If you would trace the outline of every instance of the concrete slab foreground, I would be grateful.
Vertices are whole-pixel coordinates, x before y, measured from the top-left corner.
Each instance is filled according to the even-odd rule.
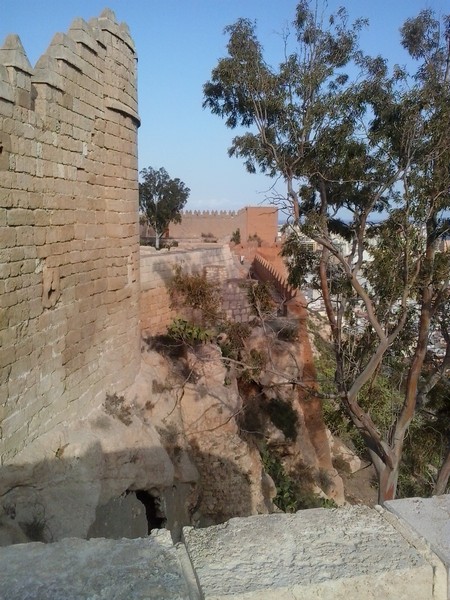
[[[447,600],[447,574],[443,562],[449,558],[449,497],[425,500],[412,499],[387,503],[389,510],[355,506],[337,509],[311,509],[292,514],[278,514],[232,519],[224,524],[203,529],[183,528],[183,544],[174,545],[167,530],[156,531],[150,537],[135,539],[68,538],[52,544],[31,543],[0,547],[0,600],[352,600]]]
[[[450,495],[445,495],[441,496],[434,496],[430,498],[409,498],[384,502],[384,507],[398,518],[402,522],[407,524],[428,544],[431,549],[441,560],[445,567],[446,573],[446,597],[450,599]]]
[[[94,538],[87,540],[70,538],[51,544],[34,543],[17,545],[0,548],[0,599],[6,600],[190,600],[190,595],[176,549],[172,544],[170,533],[166,530],[157,532],[156,536],[138,539],[126,539],[118,540]]]
[[[379,600],[409,600],[414,599],[427,600],[433,598],[433,568],[379,512],[363,506],[355,506],[342,509],[314,509],[301,511],[295,514],[280,514],[233,519],[222,525],[201,529],[184,528],[184,541],[204,599],[209,600],[223,600],[231,598],[242,600],[346,600],[359,598]]]

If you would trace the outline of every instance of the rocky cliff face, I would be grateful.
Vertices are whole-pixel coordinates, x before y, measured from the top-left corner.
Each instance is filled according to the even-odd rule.
[[[320,401],[314,394],[314,381],[310,380],[305,358],[309,352],[308,341],[299,334],[297,321],[291,322],[285,319],[277,319],[264,328],[254,328],[246,344],[246,357],[260,356],[263,365],[259,372],[254,373],[250,385],[242,385],[247,407],[246,416],[248,429],[259,432],[258,445],[270,466],[275,470],[274,476],[280,478],[291,487],[291,505],[282,504],[281,508],[293,510],[318,505],[314,495],[334,501],[338,506],[344,502],[344,492],[341,478],[333,467],[329,441],[323,420]],[[278,488],[281,481],[276,481]]]
[[[3,514],[0,524],[4,544],[29,539],[54,541],[67,537],[133,537],[146,535],[149,529],[165,525],[177,539],[183,525],[204,526],[222,522],[232,517],[271,513],[279,507],[289,510],[316,505],[310,501],[318,495],[342,503],[344,499],[341,479],[332,466],[330,448],[317,400],[301,391],[304,362],[302,346],[294,329],[287,335],[282,330],[285,325],[278,323],[254,328],[234,358],[216,343],[200,344],[194,347],[160,338],[143,342],[140,374],[126,396],[106,395],[102,407],[78,423],[60,427],[35,441],[2,470],[0,495]]]

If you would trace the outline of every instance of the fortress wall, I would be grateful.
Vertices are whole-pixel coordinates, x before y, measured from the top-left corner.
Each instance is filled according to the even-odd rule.
[[[273,207],[246,207],[236,212],[232,211],[183,211],[181,224],[171,223],[169,227],[170,237],[177,239],[201,238],[202,234],[206,235],[211,234],[220,240],[229,241],[234,232],[239,228],[242,243],[246,243],[249,237],[255,235],[267,244],[272,244],[276,241],[277,233],[277,209]]]
[[[165,332],[167,327],[177,315],[177,312],[170,308],[170,299],[167,289],[167,285],[173,277],[176,266],[180,266],[184,272],[193,273],[203,273],[205,269],[220,272],[226,271],[228,277],[232,277],[236,274],[232,256],[228,245],[221,246],[212,245],[204,248],[188,250],[157,251],[148,247],[141,247],[141,287],[140,304],[141,326],[142,331],[147,332],[151,335],[157,335]],[[217,278],[217,274],[213,274],[213,278]],[[225,278],[219,275],[219,279]]]
[[[245,244],[251,237],[255,236],[267,244],[271,245],[275,243],[277,239],[278,223],[278,212],[276,208],[272,207],[266,207],[254,206],[241,209],[240,213],[243,213],[241,217],[241,241]]]
[[[275,264],[273,264],[256,252],[252,267],[255,273],[260,280],[271,283],[283,299],[287,301],[291,300],[297,296],[298,290],[292,287],[288,282],[285,274],[278,269]]]
[[[229,239],[233,232],[240,227],[240,215],[234,211],[184,211],[182,214],[182,219],[181,223],[171,223],[169,227],[170,237],[177,239],[202,238],[202,234],[206,235],[211,234],[219,240]]]
[[[78,419],[103,402],[106,392],[121,392],[132,382],[139,367],[139,323],[138,308],[139,286],[137,162],[137,126],[136,56],[127,26],[117,23],[112,11],[106,11],[89,23],[76,19],[67,34],[56,34],[47,51],[32,69],[18,36],[9,36],[0,50],[0,448],[3,462],[15,455],[24,445],[63,421]]]

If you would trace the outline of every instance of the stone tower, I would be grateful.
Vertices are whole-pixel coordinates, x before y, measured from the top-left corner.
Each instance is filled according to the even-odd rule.
[[[137,130],[138,126],[135,49],[126,25],[117,23],[113,12],[107,10],[88,23],[80,19],[74,20],[67,34],[56,34],[46,52],[32,69],[18,36],[9,35],[0,51],[0,450],[3,462],[14,456],[27,443],[61,423],[83,417],[104,401],[106,393],[121,393],[132,383],[139,368],[139,319]]]

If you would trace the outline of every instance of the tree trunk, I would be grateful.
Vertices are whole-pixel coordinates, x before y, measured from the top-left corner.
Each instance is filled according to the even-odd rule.
[[[393,469],[383,464],[381,471],[377,471],[378,481],[378,502],[381,506],[385,500],[386,501],[395,499],[397,489],[397,485],[399,470],[399,464],[397,461]]]
[[[440,495],[445,494],[448,483],[450,476],[450,448],[449,446],[446,456],[442,465],[441,466],[433,493],[435,495]]]
[[[160,247],[160,242],[161,234],[158,234],[155,230],[155,247],[158,251]]]

